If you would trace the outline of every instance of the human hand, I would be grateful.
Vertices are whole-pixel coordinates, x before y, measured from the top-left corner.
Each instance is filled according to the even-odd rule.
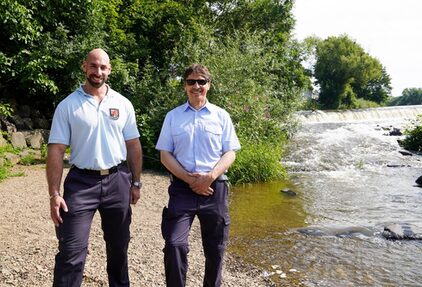
[[[191,173],[190,176],[192,176],[194,179],[189,185],[192,190],[199,195],[208,196],[212,195],[214,191],[211,187],[213,180],[209,173]]]
[[[136,204],[140,198],[140,191],[142,189],[135,186],[131,186],[131,204]]]
[[[60,209],[62,208],[64,212],[68,212],[68,208],[65,201],[60,195],[57,195],[50,199],[50,215],[53,222],[56,227],[60,226],[58,225],[64,222],[60,214]]]

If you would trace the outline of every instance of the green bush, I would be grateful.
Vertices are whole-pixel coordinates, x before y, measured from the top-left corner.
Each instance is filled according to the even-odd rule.
[[[232,167],[229,169],[228,174],[231,183],[235,184],[239,184],[251,182],[265,182],[282,179],[286,176],[285,170],[280,162],[283,150],[281,144],[273,144],[269,145],[264,143],[254,144],[243,143],[242,148],[236,155],[236,160]]]
[[[415,122],[414,122],[412,127],[405,129],[404,134],[406,135],[404,139],[399,142],[400,146],[408,150],[418,152],[422,152],[422,115],[420,115]]]

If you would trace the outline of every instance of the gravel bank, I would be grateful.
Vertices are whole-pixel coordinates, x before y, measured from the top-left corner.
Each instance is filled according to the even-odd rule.
[[[49,205],[47,193],[47,187],[43,165],[29,167],[17,166],[13,171],[23,173],[23,176],[10,178],[0,183],[0,286],[17,286],[21,287],[51,286],[54,257],[57,251],[57,241],[55,237],[54,227],[49,216]],[[164,244],[160,231],[161,211],[163,207],[167,202],[167,190],[168,180],[166,176],[150,172],[145,172],[142,177],[144,185],[140,201],[133,209],[133,218],[131,228],[132,237],[129,252],[129,269],[132,286],[165,286],[162,249]],[[105,248],[98,214],[96,214],[90,236],[89,254],[87,259],[83,286],[108,286],[105,263]],[[273,286],[272,282],[267,282],[261,275],[261,271],[241,263],[228,253],[223,272],[223,286],[231,286],[236,287]],[[202,286],[203,260],[199,230],[196,219],[190,237],[190,245],[188,278],[187,287],[193,287]]]

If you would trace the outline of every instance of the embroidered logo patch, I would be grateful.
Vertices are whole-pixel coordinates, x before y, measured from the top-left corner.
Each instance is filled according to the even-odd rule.
[[[110,117],[115,120],[117,120],[119,117],[119,109],[115,108],[110,108],[109,111]]]

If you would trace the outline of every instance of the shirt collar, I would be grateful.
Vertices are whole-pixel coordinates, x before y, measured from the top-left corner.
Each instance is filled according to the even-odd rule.
[[[80,94],[87,97],[92,98],[92,95],[89,94],[85,92],[83,88],[83,84],[81,84],[77,90]],[[105,98],[112,97],[113,93],[112,90],[108,84],[106,84],[108,89],[107,93]]]
[[[188,101],[184,104],[182,106],[183,111],[188,111],[186,110],[190,109],[194,111],[200,111],[204,110],[209,111],[212,109],[212,104],[207,100],[205,105],[198,110],[194,109],[189,103]]]

